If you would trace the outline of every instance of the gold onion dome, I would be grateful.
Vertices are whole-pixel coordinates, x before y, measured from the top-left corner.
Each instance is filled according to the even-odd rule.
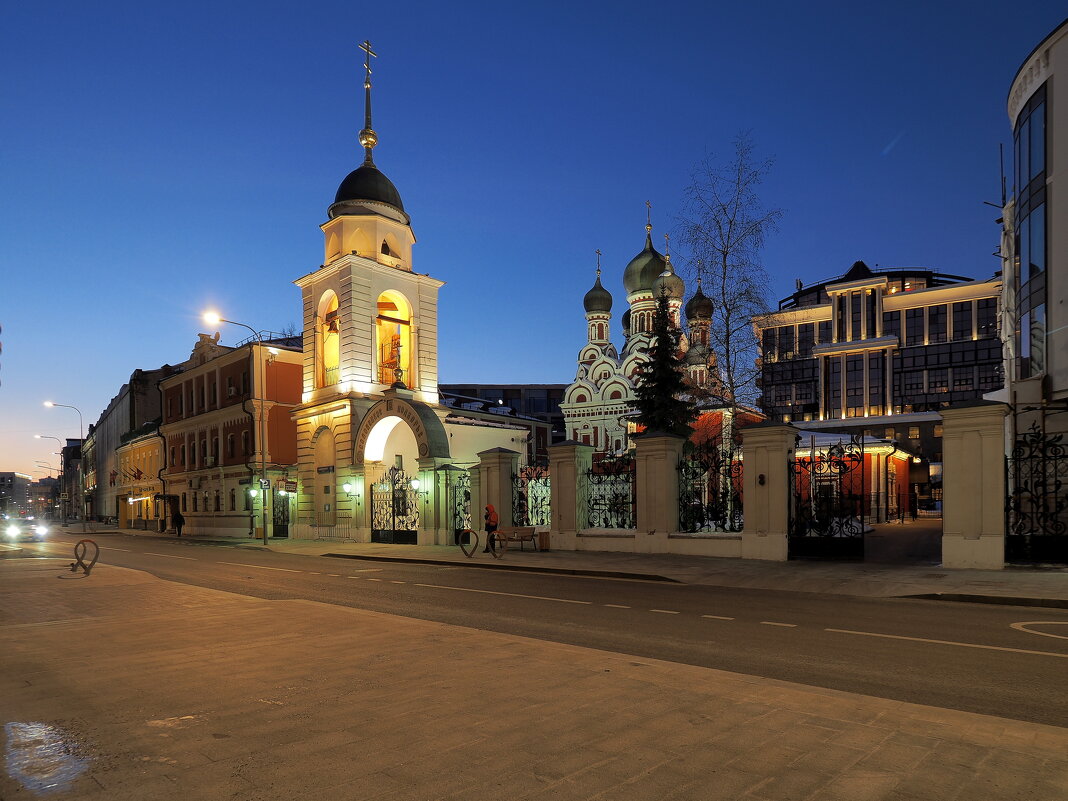
[[[655,280],[665,270],[667,263],[663,256],[653,246],[651,236],[651,226],[647,225],[647,235],[645,248],[631,260],[625,269],[623,277],[624,288],[628,294],[644,290],[651,291]]]
[[[652,285],[652,290],[654,297],[658,297],[662,294],[666,294],[669,299],[681,300],[684,295],[685,288],[682,280],[674,271],[670,261],[667,261],[664,270],[657,276]]]

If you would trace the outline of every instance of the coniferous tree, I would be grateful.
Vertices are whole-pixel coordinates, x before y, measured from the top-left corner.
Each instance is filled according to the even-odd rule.
[[[683,363],[679,353],[679,331],[672,325],[666,292],[657,297],[657,308],[652,321],[652,343],[648,353],[648,361],[638,369],[636,392],[637,421],[648,431],[667,432],[689,437],[692,432],[690,424],[696,417],[698,408],[690,396],[684,378]]]

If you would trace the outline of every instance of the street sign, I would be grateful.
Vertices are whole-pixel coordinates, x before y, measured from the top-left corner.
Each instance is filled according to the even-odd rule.
[[[68,494],[64,492],[60,494],[60,500],[64,501],[68,500]]]
[[[290,493],[297,493],[297,482],[292,480],[287,480],[283,482],[283,488],[285,492]]]
[[[259,479],[260,488],[266,490],[270,488],[270,479]]]

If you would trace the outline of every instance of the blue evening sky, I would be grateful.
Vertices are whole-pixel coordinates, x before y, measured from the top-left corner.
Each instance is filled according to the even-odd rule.
[[[320,225],[341,179],[361,162],[356,134],[362,124],[362,39],[375,47],[374,126],[380,138],[375,161],[399,188],[417,235],[414,268],[446,281],[440,296],[441,382],[570,382],[585,332],[581,299],[594,277],[594,249],[603,250],[604,284],[617,297],[614,330],[618,341],[622,268],[643,247],[646,199],[652,202],[656,241],[674,226],[692,165],[707,154],[728,160],[738,131],[750,130],[759,156],[776,159],[762,198],[786,214],[764,252],[774,300],[791,292],[795,277],[807,282],[840,274],[856,259],[884,266],[922,265],[983,278],[997,270],[998,212],[982,202],[999,200],[998,145],[1011,142],[1004,98],[1022,59],[1064,18],[1064,5],[1052,2],[738,3],[696,2],[202,2],[59,2],[5,3],[0,20],[0,272],[3,353],[0,357],[0,469],[33,472],[34,459],[48,459],[56,444],[31,435],[78,436],[76,414],[42,407],[44,399],[78,406],[92,423],[132,372],[187,359],[207,306],[266,330],[300,324],[300,295],[292,280],[315,269],[323,259]],[[223,329],[224,345],[244,338],[243,328]]]

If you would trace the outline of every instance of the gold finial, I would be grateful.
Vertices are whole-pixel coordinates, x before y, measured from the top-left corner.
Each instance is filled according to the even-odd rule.
[[[365,52],[365,126],[359,133],[359,140],[365,151],[365,164],[373,165],[372,151],[377,143],[377,135],[372,128],[371,115],[371,75],[370,58],[378,55],[372,50],[368,39],[358,47]]]
[[[646,227],[647,233],[651,233],[652,229],[651,220],[651,203],[647,200],[645,204],[647,208],[647,223]]]
[[[601,273],[600,258],[603,253],[597,248],[595,251],[597,258],[597,264],[596,275],[599,280]]]
[[[665,245],[665,261],[670,263],[670,237],[669,233],[664,233]]]

